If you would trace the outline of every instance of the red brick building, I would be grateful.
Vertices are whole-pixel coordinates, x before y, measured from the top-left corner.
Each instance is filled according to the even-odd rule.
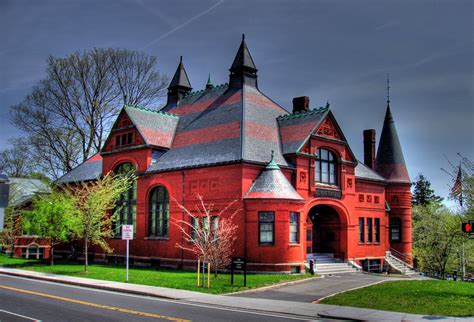
[[[359,162],[355,157],[329,106],[310,109],[308,97],[294,98],[292,114],[259,91],[256,66],[243,39],[230,69],[229,84],[213,86],[209,80],[205,89],[193,92],[182,60],[169,86],[167,104],[160,111],[148,110],[133,106],[125,106],[120,113],[101,152],[61,178],[58,183],[91,180],[110,171],[120,171],[133,168],[139,176],[130,192],[123,196],[119,223],[135,224],[136,238],[131,243],[131,255],[137,258],[153,258],[178,265],[191,265],[195,258],[175,246],[184,238],[174,222],[186,218],[173,199],[192,210],[199,194],[218,210],[237,199],[235,206],[241,210],[235,220],[240,229],[235,247],[235,256],[246,256],[250,270],[289,272],[303,269],[308,253],[331,253],[337,258],[359,262],[364,259],[383,260],[387,251],[394,249],[406,255],[412,254],[410,181],[390,109],[388,104],[377,155],[375,151],[375,130],[364,130],[364,162]],[[110,243],[116,254],[123,254],[125,243],[119,239],[111,239]]]

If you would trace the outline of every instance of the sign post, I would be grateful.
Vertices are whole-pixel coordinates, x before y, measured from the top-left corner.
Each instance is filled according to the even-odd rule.
[[[128,284],[129,262],[129,241],[132,240],[133,240],[133,225],[122,225],[122,240],[126,240],[126,281]]]

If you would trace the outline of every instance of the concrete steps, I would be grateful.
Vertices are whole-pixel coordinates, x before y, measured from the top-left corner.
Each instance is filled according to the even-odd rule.
[[[401,260],[390,254],[387,254],[385,258],[386,262],[391,266],[391,268],[401,273],[401,274],[410,275],[418,275],[419,273],[414,270],[411,266]]]
[[[335,259],[333,254],[321,254],[313,254],[312,258],[315,262],[315,273],[319,275],[325,275],[342,274],[353,273],[358,271],[347,262],[342,262],[338,259]],[[309,269],[309,258],[308,260],[307,268]]]

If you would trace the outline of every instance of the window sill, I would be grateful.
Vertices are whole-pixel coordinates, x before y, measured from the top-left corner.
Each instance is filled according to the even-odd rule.
[[[276,245],[273,243],[259,243],[258,246],[266,247],[271,246],[269,247],[274,246]]]
[[[292,247],[298,247],[302,245],[299,243],[289,243],[289,246]]]
[[[341,190],[339,186],[338,185],[334,185],[325,183],[316,182],[316,188],[323,188],[335,190]]]
[[[144,237],[144,240],[169,240],[169,237]]]

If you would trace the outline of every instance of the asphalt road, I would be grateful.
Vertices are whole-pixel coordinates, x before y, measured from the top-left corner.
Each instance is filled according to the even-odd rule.
[[[111,321],[150,321],[154,320],[171,321],[260,321],[307,321],[307,319],[290,315],[273,314],[193,304],[177,301],[106,291],[91,289],[9,276],[0,275],[0,321],[98,321],[102,322]]]
[[[369,285],[386,280],[393,280],[393,277],[388,277],[372,275],[360,273],[351,273],[349,274],[343,274],[314,279],[298,284],[284,286],[267,290],[241,294],[232,296],[278,300],[281,300],[299,302],[305,302],[307,303],[316,301],[324,297],[343,291],[355,288]]]

